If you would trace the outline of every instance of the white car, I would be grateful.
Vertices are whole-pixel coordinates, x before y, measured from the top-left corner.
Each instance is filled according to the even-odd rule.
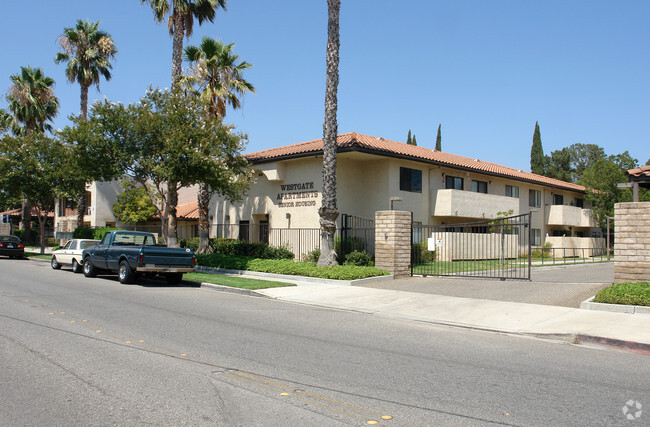
[[[87,248],[97,245],[100,240],[80,239],[73,239],[66,242],[66,244],[60,249],[54,251],[51,261],[51,267],[54,269],[59,269],[64,265],[71,265],[73,273],[81,273],[83,270],[83,263],[81,260],[82,251]]]

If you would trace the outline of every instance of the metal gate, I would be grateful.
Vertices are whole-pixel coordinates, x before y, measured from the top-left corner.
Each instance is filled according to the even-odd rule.
[[[354,251],[365,251],[374,257],[375,249],[375,220],[352,215],[342,214],[341,219],[341,223],[339,231],[339,238],[335,240],[335,249],[341,263],[345,260],[346,255]]]
[[[412,225],[411,275],[422,275],[453,276],[529,280],[531,276],[531,213],[471,223],[434,225]]]

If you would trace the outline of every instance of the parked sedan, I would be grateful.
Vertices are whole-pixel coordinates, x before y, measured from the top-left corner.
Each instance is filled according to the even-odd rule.
[[[81,255],[83,250],[99,244],[99,240],[83,239],[71,239],[60,249],[54,251],[51,261],[51,267],[54,269],[59,269],[64,265],[71,265],[73,273],[81,273],[83,270],[83,264]]]
[[[22,258],[24,255],[24,245],[21,241],[17,236],[9,235],[0,235],[0,255],[10,256],[8,258],[16,258],[14,257]]]

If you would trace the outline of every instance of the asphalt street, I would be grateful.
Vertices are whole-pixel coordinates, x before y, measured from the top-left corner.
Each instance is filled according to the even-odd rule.
[[[369,425],[512,425],[650,425],[650,364],[645,356],[457,328],[453,328],[314,307],[187,286],[171,287],[152,281],[136,285],[120,285],[115,277],[86,278],[67,271],[52,271],[46,263],[0,258],[0,425]]]

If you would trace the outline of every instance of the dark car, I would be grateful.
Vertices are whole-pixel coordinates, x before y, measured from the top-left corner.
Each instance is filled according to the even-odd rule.
[[[22,258],[24,255],[24,246],[21,241],[17,236],[9,235],[0,235],[0,255],[9,256],[9,258]]]

